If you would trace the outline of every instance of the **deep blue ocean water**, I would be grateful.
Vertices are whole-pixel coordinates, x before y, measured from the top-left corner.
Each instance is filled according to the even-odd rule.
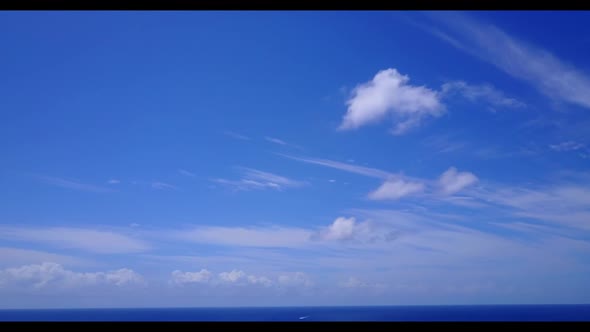
[[[244,308],[181,308],[115,309],[22,309],[0,310],[0,321],[297,321],[301,322],[310,321],[590,321],[590,305],[478,305],[476,306],[374,306],[352,307],[282,307],[260,308],[256,307]]]

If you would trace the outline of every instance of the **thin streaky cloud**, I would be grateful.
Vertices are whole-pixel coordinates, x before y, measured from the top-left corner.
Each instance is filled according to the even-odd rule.
[[[122,253],[135,253],[145,251],[149,249],[148,244],[140,240],[125,234],[113,231],[87,228],[69,227],[29,227],[7,226],[0,226],[0,239],[15,241],[48,244],[59,248],[83,250],[89,252],[105,254]]]
[[[179,188],[175,186],[167,183],[161,182],[153,182],[151,185],[152,188],[158,190],[176,190]]]
[[[286,145],[288,144],[284,141],[277,138],[270,137],[266,136],[264,139],[270,142],[281,145]]]
[[[76,180],[40,175],[36,177],[47,184],[60,187],[74,190],[92,192],[101,193],[112,192],[113,190],[106,188],[89,184],[83,183]]]
[[[497,107],[520,108],[525,107],[526,104],[514,98],[507,97],[504,93],[490,84],[483,84],[477,85],[469,84],[463,81],[450,81],[452,82],[447,82],[442,85],[441,92],[442,96],[447,97],[455,95],[459,95],[472,102],[482,101]]]
[[[581,143],[573,141],[567,141],[556,144],[553,144],[549,145],[550,149],[560,152],[569,151],[573,151],[581,149],[585,147],[585,145]]]
[[[247,136],[231,131],[225,131],[222,133],[230,137],[241,140],[249,140],[251,139]]]
[[[318,165],[348,172],[362,175],[370,177],[382,179],[386,179],[398,176],[399,175],[385,171],[379,169],[361,166],[325,159],[313,158],[297,157],[285,154],[277,153],[278,155],[294,160],[306,163]]]
[[[212,179],[212,181],[232,188],[237,191],[245,191],[261,189],[268,189],[281,190],[287,188],[295,188],[304,186],[308,184],[307,182],[295,180],[281,175],[245,167],[238,167],[238,170],[242,173],[242,177],[237,180],[231,180],[220,178],[216,179]]]
[[[289,143],[283,140],[277,138],[266,136],[265,135],[264,139],[269,142],[283,146],[291,147],[296,149],[303,150],[304,150],[304,148],[298,145]]]
[[[193,177],[197,176],[195,174],[184,169],[179,169],[178,172],[183,175],[186,176],[191,177]]]
[[[547,50],[532,45],[517,39],[492,24],[482,23],[458,13],[431,13],[430,17],[434,19],[448,30],[444,34],[434,33],[432,29],[426,29],[431,33],[461,50],[492,64],[512,77],[528,82],[542,93],[555,100],[559,100],[590,109],[590,78],[580,70],[560,59]]]
[[[107,184],[113,185],[120,184],[121,181],[117,179],[111,179],[107,181]]]

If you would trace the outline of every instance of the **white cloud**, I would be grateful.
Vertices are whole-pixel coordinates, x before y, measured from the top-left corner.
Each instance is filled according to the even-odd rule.
[[[573,151],[581,149],[585,147],[585,145],[584,144],[573,141],[567,141],[557,144],[548,145],[552,150],[561,152],[566,151]]]
[[[37,176],[39,179],[48,184],[64,188],[82,191],[101,193],[109,192],[113,191],[111,189],[93,185],[83,183],[76,180],[60,178],[59,177],[41,176]]]
[[[107,181],[108,184],[113,185],[120,184],[120,180],[115,179],[111,179]]]
[[[295,272],[293,273],[285,274],[278,276],[278,282],[281,286],[296,287],[310,287],[314,285],[314,284],[310,277],[306,274],[302,272]]]
[[[252,284],[259,285],[261,285],[265,287],[269,287],[273,285],[274,284],[273,281],[266,277],[262,276],[258,277],[253,275],[249,275],[251,276],[248,276],[248,282]]]
[[[579,177],[577,183],[560,183],[548,186],[522,187],[499,185],[491,187],[484,191],[478,191],[474,193],[478,198],[488,202],[512,209],[509,213],[516,217],[524,217],[553,223],[557,225],[582,229],[589,229],[590,225],[588,221],[590,217],[590,186],[585,178]]]
[[[524,107],[525,104],[513,98],[506,97],[503,92],[499,91],[491,85],[487,84],[479,85],[470,85],[463,81],[454,81],[443,84],[441,92],[442,96],[451,96],[457,93],[472,102],[483,101],[498,107],[508,107],[515,108]]]
[[[443,23],[448,30],[447,34],[434,34],[440,37],[451,35],[452,38],[441,38],[441,39],[462,50],[494,65],[506,73],[518,79],[528,82],[549,97],[581,106],[590,109],[590,80],[586,74],[571,65],[564,62],[548,51],[523,42],[515,38],[493,25],[480,23],[458,13],[436,13],[431,16]]]
[[[288,144],[284,141],[277,138],[270,137],[266,136],[265,139],[266,140],[273,143],[281,145],[286,145]]]
[[[303,150],[303,148],[301,146],[293,144],[288,143],[283,140],[276,138],[267,136],[263,138],[272,143],[284,146],[286,146],[294,148],[301,150]]]
[[[395,174],[374,168],[359,166],[341,162],[326,159],[312,158],[297,157],[283,154],[278,154],[284,157],[298,161],[322,166],[336,169],[348,172],[366,176],[376,178],[387,179],[397,175]]]
[[[368,197],[373,200],[396,200],[406,196],[420,193],[424,191],[425,187],[424,183],[418,182],[413,182],[407,181],[400,179],[392,179],[387,181],[374,191],[369,193]]]
[[[179,189],[175,186],[162,182],[153,182],[152,184],[151,182],[151,187],[158,190],[175,190]]]
[[[243,271],[239,270],[233,270],[230,272],[223,272],[219,274],[219,278],[223,281],[233,283],[240,281],[242,279],[246,279],[246,275]]]
[[[76,257],[35,250],[5,247],[0,247],[0,267],[24,264],[29,264],[47,261],[59,263],[59,264],[80,266],[89,265],[93,265],[92,261],[81,259]]]
[[[207,243],[220,245],[239,246],[262,247],[299,247],[308,242],[312,232],[308,230],[299,228],[277,227],[222,227],[200,226],[190,230],[186,230],[175,234],[176,237],[182,239],[199,243]]]
[[[438,92],[422,86],[413,86],[408,84],[409,80],[408,76],[400,74],[396,69],[391,68],[378,72],[371,81],[361,84],[354,89],[351,98],[347,101],[348,109],[339,128],[344,130],[353,129],[383,120],[387,115],[391,115],[396,124],[392,131],[395,134],[402,134],[419,125],[422,119],[429,117],[439,117],[444,111],[444,107],[440,102]]]
[[[27,265],[15,268],[8,268],[0,271],[0,278],[3,282],[0,285],[8,285],[12,287],[16,284],[22,284],[36,288],[51,287],[76,287],[107,284],[118,286],[134,284],[144,284],[145,282],[141,276],[132,270],[126,268],[107,272],[76,272],[64,269],[60,264],[49,262],[45,262],[40,264]]]
[[[176,270],[172,272],[172,282],[176,284],[197,283],[206,283],[211,280],[213,276],[211,272],[205,269],[201,269],[200,271],[196,272],[183,272]]]
[[[250,138],[246,136],[235,132],[229,131],[224,131],[224,134],[230,137],[241,140],[250,140]]]
[[[352,238],[354,234],[355,226],[355,218],[353,217],[349,218],[339,217],[330,225],[324,235],[324,238],[330,240],[344,240]]]
[[[424,144],[437,150],[437,153],[449,153],[457,151],[465,148],[468,144],[464,142],[460,141],[456,141],[447,135],[442,135],[440,136],[432,136],[425,139],[423,141]]]
[[[183,169],[179,169],[178,172],[183,175],[186,176],[190,177],[194,177],[197,176],[193,173]]]
[[[295,188],[304,186],[308,183],[301,181],[294,180],[286,177],[271,173],[249,168],[239,168],[244,176],[239,180],[216,179],[212,181],[231,187],[235,190],[245,190],[268,189],[281,190],[287,188]]]
[[[175,284],[180,285],[192,283],[196,283],[214,285],[257,285],[265,287],[269,287],[275,284],[272,280],[264,276],[247,275],[244,271],[234,269],[229,272],[220,272],[217,276],[205,269],[198,272],[182,272],[176,269],[172,274],[171,281]]]
[[[351,245],[358,244],[375,244],[381,242],[389,242],[397,239],[400,235],[400,230],[390,225],[378,223],[368,220],[361,222],[357,222],[355,217],[337,217],[329,226],[322,229],[315,233],[311,239],[315,241],[328,241],[345,242]]]
[[[108,231],[79,228],[57,227],[22,227],[0,226],[0,238],[7,240],[28,242],[43,243],[58,247],[69,249],[78,249],[90,252],[105,254],[122,253],[133,253],[147,251],[150,247],[142,241],[126,235]]]
[[[439,184],[443,193],[451,195],[463,189],[476,183],[478,179],[473,173],[467,172],[459,172],[455,167],[451,167],[440,176],[439,180]]]
[[[360,289],[364,291],[369,290],[383,290],[387,288],[385,285],[377,283],[367,283],[356,277],[350,277],[345,281],[339,284],[340,287],[350,289]]]

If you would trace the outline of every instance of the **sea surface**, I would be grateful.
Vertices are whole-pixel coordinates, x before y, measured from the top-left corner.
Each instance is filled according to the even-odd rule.
[[[314,321],[590,321],[590,305],[478,305],[474,306],[373,306],[351,307],[275,307],[265,308],[257,307],[235,308],[176,308],[98,309],[18,309],[0,310],[0,321],[218,321],[295,321],[299,322]]]

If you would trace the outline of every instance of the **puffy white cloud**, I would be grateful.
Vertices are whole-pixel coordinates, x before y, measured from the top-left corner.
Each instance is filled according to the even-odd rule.
[[[424,183],[407,181],[402,179],[393,179],[387,181],[374,191],[368,194],[368,198],[375,200],[396,200],[401,198],[405,196],[411,195],[423,192],[425,188]]]
[[[212,278],[212,273],[206,269],[202,269],[197,272],[183,272],[178,270],[172,271],[172,282],[177,284],[196,283],[205,283],[209,282]]]
[[[249,275],[248,278],[248,282],[252,284],[259,285],[261,285],[265,287],[269,287],[273,285],[274,284],[273,281],[268,278],[263,276],[259,276]]]
[[[345,281],[340,283],[339,286],[343,288],[352,289],[360,289],[364,291],[369,290],[383,290],[387,288],[386,285],[385,285],[378,283],[368,283],[356,277],[350,277]]]
[[[144,242],[127,235],[109,231],[79,228],[61,227],[24,227],[0,226],[0,238],[15,241],[19,241],[40,243],[44,243],[63,248],[79,249],[90,252],[106,254],[119,253],[133,253],[147,251],[150,247]]]
[[[316,241],[344,241],[351,244],[357,243],[374,243],[383,241],[388,242],[397,239],[400,233],[397,229],[393,228],[389,225],[376,223],[369,220],[361,222],[357,222],[355,217],[338,217],[328,226],[315,233],[312,239]]]
[[[3,285],[31,285],[36,288],[53,286],[58,287],[76,287],[107,284],[118,286],[122,286],[132,284],[144,284],[145,282],[141,276],[132,270],[126,268],[105,272],[75,272],[64,268],[60,264],[49,262],[45,262],[41,264],[26,265],[19,267],[0,270],[0,279]]]
[[[476,183],[478,179],[473,173],[467,172],[459,172],[455,167],[451,167],[440,176],[439,180],[439,184],[441,189],[443,193],[448,194],[453,194],[467,187]]]
[[[344,240],[352,238],[354,234],[355,228],[355,217],[347,218],[343,217],[339,217],[329,226],[325,234],[324,233],[324,238],[328,240]]]
[[[396,69],[390,68],[378,72],[371,81],[359,85],[353,90],[351,98],[347,102],[348,108],[340,126],[342,130],[354,129],[362,126],[380,121],[390,115],[396,123],[392,131],[395,134],[402,134],[419,125],[422,119],[429,117],[439,117],[444,111],[444,107],[441,103],[437,92],[422,86],[413,86],[408,84],[409,80],[408,76],[400,74]]]
[[[219,274],[219,277],[222,281],[234,283],[239,281],[242,279],[246,278],[246,275],[243,271],[239,270],[233,270],[230,272],[223,272]]]
[[[171,277],[171,282],[178,285],[194,283],[214,285],[256,285],[265,287],[269,287],[275,284],[272,280],[264,276],[248,275],[243,271],[235,269],[229,272],[222,272],[216,275],[205,269],[198,272],[184,272],[177,270],[173,271]]]

